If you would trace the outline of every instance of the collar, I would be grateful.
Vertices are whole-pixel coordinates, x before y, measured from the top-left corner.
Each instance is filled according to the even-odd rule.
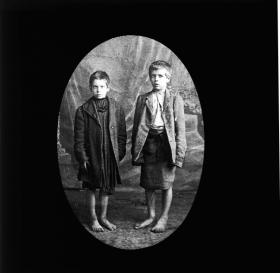
[[[86,101],[82,106],[84,111],[88,113],[88,114],[99,122],[98,115],[95,103],[93,103],[94,97],[92,97]],[[107,94],[107,98],[109,103],[109,111],[110,115],[112,115],[114,103],[114,98]]]
[[[170,100],[171,96],[171,92],[170,88],[166,88],[165,91],[165,96],[163,106],[163,111],[168,107]],[[150,109],[151,110],[153,109],[152,96],[156,91],[153,90],[149,92],[146,95],[146,104]]]

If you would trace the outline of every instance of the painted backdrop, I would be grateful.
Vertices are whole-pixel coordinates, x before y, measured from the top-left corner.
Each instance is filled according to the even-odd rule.
[[[152,87],[149,80],[148,69],[150,64],[154,61],[160,59],[164,60],[170,63],[173,69],[172,88],[179,91],[185,103],[186,131],[186,136],[188,148],[183,169],[177,169],[177,173],[175,181],[174,188],[183,189],[191,187],[197,187],[200,178],[203,160],[204,148],[204,138],[202,112],[197,91],[189,73],[184,65],[172,51],[162,44],[152,39],[140,36],[121,36],[107,41],[101,44],[88,53],[78,65],[67,84],[61,104],[58,125],[58,144],[57,142],[59,163],[63,185],[65,188],[70,187],[80,187],[80,183],[76,177],[77,164],[73,152],[73,136],[74,118],[76,109],[88,99],[91,95],[88,84],[88,80],[91,73],[97,70],[103,70],[107,72],[111,80],[110,91],[114,98],[122,103],[125,112],[128,136],[127,145],[127,152],[125,157],[120,166],[120,170],[123,183],[123,186],[133,186],[138,185],[139,181],[140,169],[131,165],[131,157],[130,153],[132,124],[134,115],[134,109],[137,97],[139,95],[150,91]]]

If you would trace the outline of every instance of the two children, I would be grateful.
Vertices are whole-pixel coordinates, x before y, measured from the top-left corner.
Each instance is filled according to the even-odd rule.
[[[141,166],[140,184],[145,190],[146,200],[148,211],[148,216],[146,220],[135,225],[135,229],[145,228],[155,221],[155,190],[162,190],[162,210],[160,216],[150,231],[155,232],[161,232],[165,230],[168,218],[168,214],[172,199],[172,186],[174,181],[176,167],[182,167],[186,149],[184,109],[183,100],[178,94],[174,94],[169,87],[172,71],[170,64],[164,61],[157,61],[152,63],[149,69],[149,75],[153,90],[137,98],[132,134],[132,164]],[[74,148],[76,156],[80,164],[78,179],[83,181],[83,187],[89,188],[89,201],[91,205],[92,225],[93,231],[104,231],[103,226],[112,231],[117,227],[108,221],[107,216],[108,195],[114,193],[115,183],[120,183],[118,166],[125,154],[126,130],[124,114],[122,108],[111,98],[106,94],[109,90],[109,77],[105,72],[97,71],[90,76],[90,87],[94,96],[77,110],[75,120],[75,141]],[[98,187],[100,189],[101,209],[100,221],[98,221],[95,210],[95,191]]]

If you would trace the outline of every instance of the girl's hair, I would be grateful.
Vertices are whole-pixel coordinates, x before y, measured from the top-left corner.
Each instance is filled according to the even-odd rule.
[[[165,61],[161,60],[156,60],[158,61],[155,61],[150,65],[149,70],[149,76],[150,76],[152,71],[157,70],[161,68],[165,68],[167,71],[166,76],[170,79],[171,79],[172,71],[171,65]]]
[[[91,90],[93,82],[93,81],[97,79],[99,80],[104,79],[102,80],[106,80],[107,84],[107,86],[109,85],[110,81],[110,79],[107,73],[103,71],[96,71],[90,75],[89,82],[89,86]]]

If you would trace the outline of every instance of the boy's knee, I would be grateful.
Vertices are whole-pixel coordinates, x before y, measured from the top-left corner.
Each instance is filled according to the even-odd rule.
[[[171,186],[167,189],[163,189],[162,192],[163,193],[168,193],[172,192],[172,186]]]

